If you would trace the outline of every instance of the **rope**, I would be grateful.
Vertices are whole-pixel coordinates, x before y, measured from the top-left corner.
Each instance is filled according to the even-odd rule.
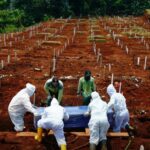
[[[73,143],[80,138],[77,136],[71,141],[67,142],[67,144],[69,144]]]
[[[134,138],[130,138],[129,141],[124,150],[128,150]]]

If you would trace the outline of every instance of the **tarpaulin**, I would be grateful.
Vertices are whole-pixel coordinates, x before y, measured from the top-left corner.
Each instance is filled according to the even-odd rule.
[[[69,115],[69,120],[65,121],[64,122],[64,128],[87,128],[88,126],[88,124],[90,117],[85,117],[84,114],[87,110],[87,106],[66,106],[68,107],[64,107]],[[37,123],[39,119],[40,119],[42,114],[44,111],[45,107],[39,107],[38,106],[37,111],[39,115],[34,117],[34,125],[36,129],[37,127]]]
[[[69,115],[69,120],[65,121],[64,122],[64,128],[69,128],[67,129],[76,128],[87,128],[88,126],[88,121],[89,123],[90,115],[89,117],[85,117],[84,114],[87,110],[87,106],[68,106],[64,107]],[[40,118],[41,120],[41,116],[44,111],[45,107],[37,107],[37,111],[39,115],[38,116],[34,116],[34,125],[36,129],[37,127],[37,123]],[[108,115],[108,120],[110,124],[110,127],[114,126],[113,125],[113,115],[114,114],[110,113]]]

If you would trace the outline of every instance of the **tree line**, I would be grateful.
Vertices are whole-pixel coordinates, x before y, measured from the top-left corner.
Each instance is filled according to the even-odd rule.
[[[21,27],[29,26],[38,22],[47,20],[51,18],[57,18],[78,17],[99,16],[109,16],[120,15],[118,16],[136,15],[134,16],[142,15],[145,9],[149,9],[150,7],[150,0],[0,0],[0,32],[8,32],[12,30],[16,30]]]

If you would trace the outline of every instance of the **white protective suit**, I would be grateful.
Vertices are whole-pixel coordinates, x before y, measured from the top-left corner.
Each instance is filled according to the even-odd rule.
[[[23,131],[24,127],[24,121],[23,119],[26,112],[28,112],[35,113],[36,111],[32,106],[31,102],[30,101],[30,97],[34,94],[35,90],[35,86],[29,83],[27,83],[25,88],[18,92],[12,99],[8,107],[8,110],[10,118],[12,122],[15,126],[15,128],[14,126],[15,131]]]
[[[108,107],[109,109],[113,109],[115,114],[115,120],[113,130],[115,132],[120,132],[121,128],[126,128],[124,127],[128,124],[129,120],[129,114],[126,104],[126,100],[124,96],[120,93],[116,93],[116,91],[113,85],[111,83],[107,88],[107,92],[110,97],[110,102],[109,100]]]
[[[92,98],[90,104],[88,106],[88,111],[91,116],[90,120],[88,125],[90,130],[90,144],[92,144],[99,145],[97,144],[103,140],[106,140],[107,139],[106,135],[109,127],[109,123],[107,117],[107,109],[108,111],[107,103],[102,100],[97,92],[92,92],[91,96]]]
[[[59,146],[65,144],[66,146],[66,143],[63,129],[64,127],[63,119],[66,120],[70,119],[68,114],[62,106],[60,106],[56,98],[53,98],[51,102],[51,105],[50,106],[45,108],[44,112],[41,119],[38,122],[38,126],[39,128],[50,129],[54,132],[54,135],[56,139]]]

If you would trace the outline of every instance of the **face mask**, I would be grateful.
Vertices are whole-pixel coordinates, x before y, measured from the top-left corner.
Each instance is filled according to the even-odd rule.
[[[54,81],[56,82],[53,82],[53,86],[56,87],[58,86],[58,81]]]
[[[86,76],[84,77],[86,81],[89,81],[90,80],[90,76]]]

